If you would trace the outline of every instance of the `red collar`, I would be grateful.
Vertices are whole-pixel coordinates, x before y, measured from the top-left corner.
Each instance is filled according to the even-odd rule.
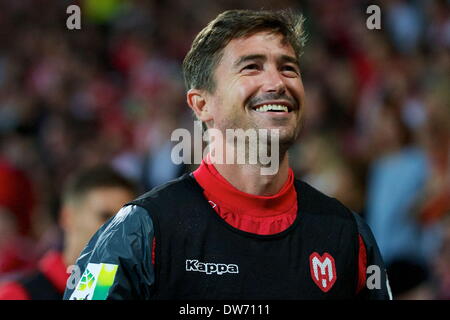
[[[50,281],[54,285],[56,289],[62,293],[64,292],[69,275],[66,271],[66,266],[64,262],[63,257],[61,253],[57,251],[49,251],[40,259],[38,268]]]
[[[258,217],[265,217],[283,214],[290,211],[297,202],[297,197],[294,185],[294,174],[291,168],[289,170],[288,179],[282,188],[277,194],[270,196],[259,196],[246,193],[237,189],[228,182],[217,170],[214,165],[203,160],[198,169],[193,173],[196,180],[205,191],[213,196],[213,198],[218,199],[236,214],[241,215],[243,214]]]

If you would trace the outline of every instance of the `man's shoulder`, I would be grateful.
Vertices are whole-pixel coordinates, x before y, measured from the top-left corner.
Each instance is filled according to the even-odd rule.
[[[194,185],[191,180],[195,180],[191,177],[191,173],[187,173],[177,178],[155,187],[143,194],[138,197],[134,200],[129,203],[134,204],[140,205],[144,202],[167,197],[179,196],[181,192],[191,189],[196,186]]]
[[[135,205],[129,204],[121,208],[118,213],[102,226],[93,236],[80,256],[82,258],[91,254],[94,249],[102,248],[103,251],[113,248],[117,250],[124,246],[124,239],[127,238],[131,242],[135,239],[142,237],[146,237],[153,232],[153,221],[145,208]]]
[[[153,217],[160,212],[164,212],[166,216],[173,214],[189,207],[197,207],[199,202],[203,196],[203,189],[196,182],[191,173],[187,173],[175,179],[158,186],[143,194],[127,204],[137,206],[143,208]]]
[[[135,228],[139,228],[143,222],[149,219],[146,209],[139,206],[131,204],[128,204],[121,208],[118,212],[112,219],[109,223],[105,224],[102,228],[108,231],[116,229],[119,225],[126,224],[132,226],[134,224]]]
[[[299,201],[300,209],[306,210],[317,214],[332,215],[354,220],[353,212],[341,202],[337,199],[329,196],[312,186],[308,183],[304,181],[299,179],[295,179],[295,183]]]

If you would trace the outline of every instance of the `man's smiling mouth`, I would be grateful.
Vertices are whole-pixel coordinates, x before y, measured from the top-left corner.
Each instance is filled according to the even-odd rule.
[[[266,94],[252,97],[248,102],[247,106],[253,111],[264,114],[265,113],[271,113],[274,115],[286,115],[290,113],[299,109],[299,104],[294,98],[289,96],[285,94],[271,93]]]
[[[253,110],[257,111],[258,112],[290,112],[291,110],[288,106],[280,104],[264,104],[253,108]]]

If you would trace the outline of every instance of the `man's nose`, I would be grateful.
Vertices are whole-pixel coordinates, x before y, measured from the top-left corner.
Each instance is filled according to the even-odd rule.
[[[282,76],[278,70],[270,69],[272,70],[267,70],[265,73],[265,77],[264,81],[263,88],[262,88],[264,92],[271,92],[281,94],[285,93],[286,89],[286,86],[283,80]]]

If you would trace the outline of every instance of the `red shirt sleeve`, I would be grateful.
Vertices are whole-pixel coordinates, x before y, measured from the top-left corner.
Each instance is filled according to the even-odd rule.
[[[29,300],[29,297],[27,293],[23,287],[19,284],[14,282],[6,282],[0,286],[0,300]]]

